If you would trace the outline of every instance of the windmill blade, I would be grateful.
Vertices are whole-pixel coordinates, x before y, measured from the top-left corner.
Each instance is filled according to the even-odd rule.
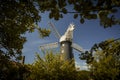
[[[73,43],[72,42],[72,47],[76,50],[83,53],[84,52],[83,48],[78,45],[79,44]]]
[[[60,39],[61,36],[55,27],[50,21],[49,24],[51,26],[52,30],[55,35],[56,38]]]
[[[51,49],[59,47],[58,46],[58,42],[54,42],[54,43],[45,44],[40,46],[40,49],[43,51],[47,49]]]

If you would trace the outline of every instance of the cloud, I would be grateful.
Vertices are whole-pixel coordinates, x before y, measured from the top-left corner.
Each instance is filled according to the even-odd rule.
[[[81,70],[88,70],[88,67],[86,63],[84,62],[76,62],[75,60],[75,67],[80,69]]]
[[[84,66],[80,66],[80,70],[88,70],[88,69],[87,65],[82,65]]]
[[[22,51],[24,52],[22,53],[31,52],[29,51],[34,51],[34,49],[39,49],[39,46],[43,44],[49,43],[51,41],[48,39],[35,39],[37,40],[33,40],[27,41],[24,45],[24,47]]]
[[[43,44],[45,44],[51,42],[49,39],[37,39],[39,40],[35,40],[30,42],[29,41],[30,45],[35,45],[40,44],[38,45]]]

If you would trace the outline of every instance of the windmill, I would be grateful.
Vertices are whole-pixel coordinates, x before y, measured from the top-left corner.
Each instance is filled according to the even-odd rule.
[[[52,30],[57,38],[60,40],[57,42],[46,44],[40,46],[40,49],[44,51],[46,49],[54,48],[58,47],[58,43],[60,46],[60,52],[62,56],[63,59],[68,60],[72,59],[73,58],[73,54],[72,49],[74,49],[78,51],[83,53],[85,51],[82,49],[83,48],[78,45],[79,44],[73,43],[73,32],[75,28],[75,25],[74,24],[70,24],[68,27],[68,28],[65,33],[65,34],[61,36],[53,24],[50,22],[49,25],[51,26]]]

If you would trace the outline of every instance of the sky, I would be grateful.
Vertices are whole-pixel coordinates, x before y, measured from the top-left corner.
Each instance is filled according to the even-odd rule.
[[[115,38],[115,39],[120,37],[120,26],[118,25],[114,26],[110,28],[103,28],[103,26],[100,26],[99,21],[100,20],[86,20],[84,24],[81,24],[79,18],[75,19],[74,19],[72,14],[68,14],[63,16],[65,18],[59,19],[61,20],[56,21],[53,19],[49,19],[48,13],[46,13],[42,14],[44,13],[40,14],[41,16],[41,20],[39,24],[39,25],[41,28],[45,28],[50,29],[50,25],[49,27],[48,23],[51,22],[53,23],[60,34],[63,35],[68,27],[70,23],[74,23],[75,27],[75,29],[73,33],[73,42],[78,44],[80,46],[85,50],[89,50],[95,43],[99,43],[100,42],[108,39]],[[51,36],[42,39],[42,37],[41,39],[37,30],[34,31],[36,32],[30,33],[26,33],[25,36],[27,37],[27,41],[24,45],[24,47],[22,51],[23,51],[23,55],[25,56],[25,62],[26,64],[30,64],[34,62],[35,60],[35,53],[37,53],[41,55],[43,55],[43,54],[40,49],[39,46],[45,44],[54,42],[58,42],[59,41],[55,36],[52,31],[50,35]],[[81,54],[77,51],[73,50],[75,61],[76,65],[80,66],[80,69],[84,69],[88,68],[85,66],[87,65],[85,62],[85,61],[79,59],[78,53],[79,54]]]

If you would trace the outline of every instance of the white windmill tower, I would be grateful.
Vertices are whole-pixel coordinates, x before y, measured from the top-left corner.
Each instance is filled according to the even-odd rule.
[[[62,56],[63,59],[68,60],[72,59],[73,58],[73,54],[72,49],[74,49],[80,52],[84,52],[85,51],[81,48],[83,47],[81,47],[75,43],[73,43],[72,39],[73,41],[73,30],[75,29],[75,25],[74,24],[70,24],[64,35],[61,36],[57,30],[56,29],[54,25],[50,22],[49,24],[52,28],[52,30],[57,38],[59,39],[59,42],[52,43],[46,44],[40,46],[41,50],[50,49],[50,48],[54,48],[58,47],[58,44],[60,44],[60,52]]]

